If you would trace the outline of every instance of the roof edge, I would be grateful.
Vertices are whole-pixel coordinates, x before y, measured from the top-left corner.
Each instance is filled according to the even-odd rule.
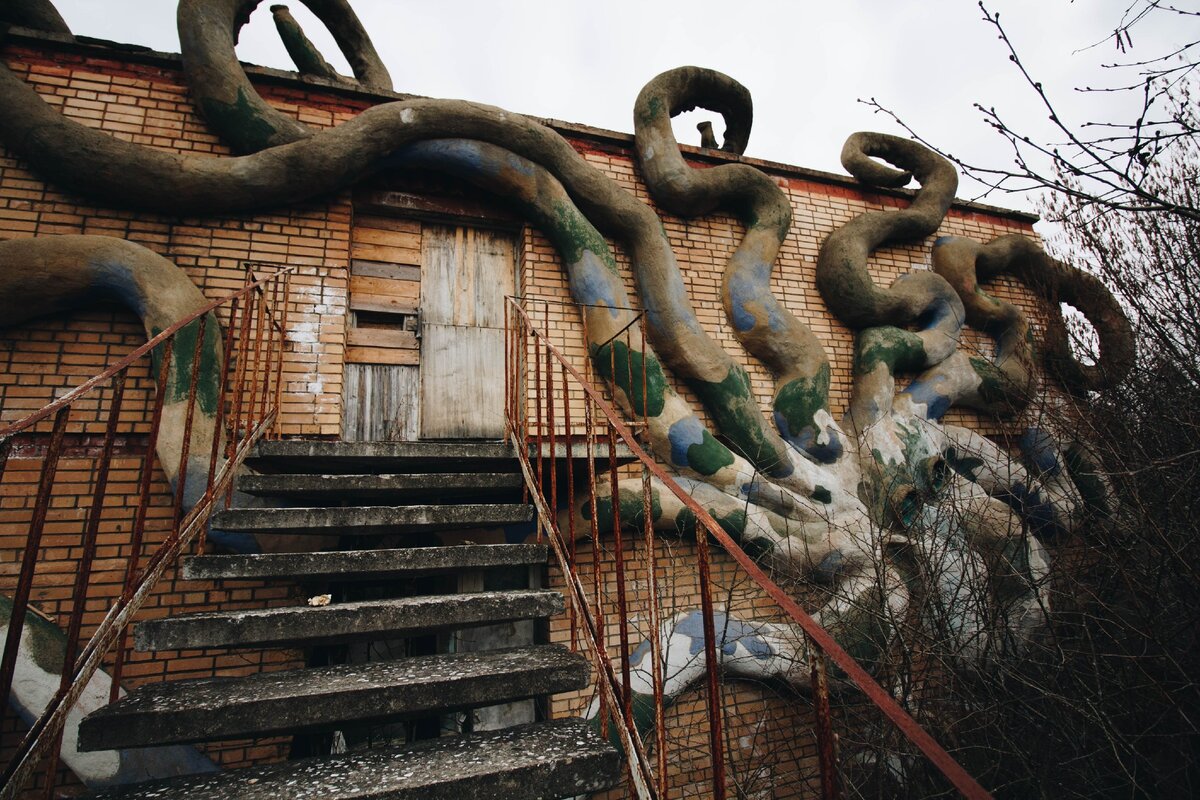
[[[0,43],[16,42],[51,49],[182,70],[182,58],[180,54],[156,51],[146,47],[83,36],[72,37],[9,25],[6,30],[0,29]],[[873,194],[898,197],[914,197],[916,190],[865,186],[849,176],[768,160],[681,144],[681,149],[691,160],[710,163],[743,163],[777,176],[848,188]],[[241,62],[249,75],[266,83],[297,87],[318,88],[335,94],[373,101],[385,101],[426,98],[421,95],[366,89],[358,85]],[[633,150],[634,138],[632,134],[549,118],[524,115],[567,136],[628,150]],[[951,208],[961,211],[979,213],[1032,225],[1041,219],[1038,214],[973,201],[956,199]]]

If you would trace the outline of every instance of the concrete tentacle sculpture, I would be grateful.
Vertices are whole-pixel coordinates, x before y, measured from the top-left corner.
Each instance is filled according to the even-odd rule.
[[[728,164],[704,170],[691,168],[681,156],[670,125],[670,118],[702,101],[711,109],[722,113],[727,123],[724,150],[740,153],[745,149],[752,109],[748,90],[722,74],[695,67],[683,67],[658,75],[642,90],[635,104],[634,119],[640,159],[647,185],[656,201],[666,210],[686,217],[699,216],[724,206],[736,213],[747,231],[725,270],[722,288],[723,305],[732,329],[745,349],[764,363],[777,376],[772,413],[781,438],[819,463],[830,463],[840,456],[843,437],[828,412],[829,364],[822,345],[805,324],[784,308],[768,287],[773,264],[792,221],[791,204],[776,184],[761,171],[744,164]],[[759,451],[746,454],[768,475],[787,460],[776,437],[758,432]]]
[[[108,301],[122,304],[140,317],[148,338],[152,338],[182,318],[203,308],[208,302],[184,271],[167,259],[142,246],[121,239],[94,235],[60,236],[0,241],[0,323],[12,326],[37,317]],[[204,492],[219,399],[223,359],[222,336],[217,318],[208,314],[201,349],[184,500],[189,508]],[[178,331],[166,382],[161,431],[156,444],[160,463],[173,487],[180,467],[196,338],[199,333],[198,321]]]
[[[219,213],[282,206],[344,187],[383,167],[416,167],[450,172],[508,199],[545,232],[563,257],[573,297],[584,306],[593,364],[625,411],[647,419],[646,443],[655,456],[744,547],[781,572],[810,578],[830,592],[817,617],[849,651],[869,664],[881,662],[909,611],[909,586],[919,584],[943,611],[926,626],[970,662],[1026,645],[1045,622],[1047,551],[1039,539],[1070,530],[1106,495],[1089,462],[1036,432],[1021,440],[1019,458],[972,431],[940,423],[953,404],[1006,414],[1026,403],[1035,387],[1031,325],[1021,312],[982,293],[978,281],[1011,273],[1051,300],[1075,303],[1101,335],[1102,360],[1096,369],[1079,366],[1064,350],[1053,351],[1071,387],[1089,389],[1120,378],[1133,357],[1132,335],[1119,308],[1099,283],[1056,263],[1024,237],[1003,237],[985,246],[963,239],[940,239],[933,249],[933,270],[914,270],[883,289],[870,278],[868,259],[879,246],[933,236],[953,201],[958,179],[948,163],[916,143],[881,134],[854,133],[842,152],[847,170],[870,186],[904,186],[914,175],[922,186],[907,209],[864,213],[828,236],[817,259],[817,285],[831,312],[857,332],[851,403],[840,426],[829,412],[829,364],[820,341],[769,290],[774,261],[791,223],[791,204],[771,179],[744,163],[694,170],[682,158],[670,129],[671,115],[699,104],[727,117],[726,152],[741,153],[750,132],[750,100],[745,88],[721,74],[691,66],[661,74],[640,93],[635,109],[637,148],[649,188],[663,208],[686,217],[731,209],[747,228],[722,281],[726,315],[741,344],[774,372],[773,430],[755,400],[746,371],[703,330],[690,304],[675,256],[656,212],[590,164],[554,130],[502,109],[462,101],[402,100],[377,106],[334,128],[315,132],[270,107],[257,95],[235,58],[234,37],[256,0],[180,0],[179,22],[189,82],[208,123],[242,155],[225,158],[185,156],[130,144],[66,119],[7,69],[0,66],[0,138],[39,172],[72,191],[162,213]],[[808,664],[803,638],[789,626],[728,615],[717,624],[722,665],[730,674],[801,681]],[[685,692],[704,668],[698,611],[682,611],[655,630],[667,653],[668,701]],[[385,87],[386,75],[345,0],[305,0],[337,35],[363,84]],[[653,345],[640,351],[611,339],[635,314],[605,236],[613,237],[629,254]],[[664,485],[654,485],[651,507],[655,529],[695,534],[696,519]],[[642,525],[641,480],[606,488],[596,507],[601,531],[613,527],[609,500],[615,491],[625,525]],[[958,345],[963,324],[978,326],[1000,342],[995,359],[970,358]],[[651,648],[645,642],[633,655],[638,706],[645,712]],[[717,430],[711,431],[672,387],[668,371],[693,388]],[[583,502],[561,513],[580,515],[578,530],[590,529],[590,505]],[[25,273],[0,284],[0,292],[22,292]],[[916,375],[898,392],[898,375]],[[67,302],[47,295],[44,306]]]

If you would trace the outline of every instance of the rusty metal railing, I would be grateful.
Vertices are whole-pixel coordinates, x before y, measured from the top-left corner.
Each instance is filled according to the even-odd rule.
[[[566,586],[569,633],[572,648],[581,642],[594,662],[601,731],[607,737],[612,724],[625,753],[632,793],[643,800],[665,798],[676,788],[667,764],[663,662],[657,632],[666,611],[660,604],[659,572],[651,510],[651,479],[668,488],[697,519],[695,578],[699,588],[705,652],[705,721],[712,770],[706,796],[721,800],[727,796],[726,751],[717,647],[711,537],[775,606],[775,613],[802,628],[811,654],[811,678],[820,797],[831,800],[842,796],[825,660],[830,661],[963,796],[975,800],[991,797],[786,591],[776,584],[689,493],[646,453],[633,434],[631,426],[535,325],[520,301],[510,298],[506,310],[506,434],[516,450],[531,498],[538,510],[538,537],[547,536]],[[611,491],[612,558],[603,563],[596,549],[585,571],[575,543],[582,532],[599,542],[597,485],[605,480],[615,488],[619,478],[635,478],[640,474],[644,564],[627,564],[619,492]],[[648,614],[654,691],[654,740],[644,742],[635,723],[630,675],[631,568],[644,575],[640,599],[650,598],[638,612]],[[575,515],[561,512],[579,502],[588,504],[591,530],[577,531]],[[619,334],[631,339],[630,349],[644,350],[644,327],[630,324]],[[625,447],[631,464],[618,467],[618,448]],[[628,386],[638,385],[631,374]]]
[[[111,657],[111,702],[116,699],[129,650],[129,625],[168,567],[191,545],[203,551],[209,518],[219,503],[229,504],[233,476],[252,446],[272,428],[280,408],[291,280],[296,268],[250,262],[242,288],[208,304],[162,331],[136,350],[29,416],[0,428],[0,480],[13,457],[32,454],[42,459],[36,494],[28,513],[28,533],[16,582],[0,670],[0,696],[10,696],[42,547],[69,428],[104,426],[101,443],[78,536],[80,555],[69,595],[58,604],[67,620],[66,647],[58,690],[31,726],[4,769],[0,798],[17,797],[46,762],[45,797],[53,797],[64,727],[69,713],[98,669]],[[86,640],[82,637],[102,517],[106,512],[124,515],[129,522],[129,544],[121,590]],[[147,520],[153,500],[156,466],[169,476],[174,474],[168,530],[163,540],[146,553]],[[119,439],[138,462],[134,507],[124,508],[107,493]],[[216,384],[215,419],[198,410],[206,342],[220,350],[219,368],[210,377]],[[148,412],[127,400],[141,383],[155,386]],[[159,447],[167,436],[178,439],[177,460]],[[170,390],[172,430],[164,431],[164,411]],[[131,437],[122,433],[145,423],[145,412],[150,416],[144,434]],[[217,311],[228,316],[223,337],[217,328]],[[257,267],[269,269],[264,278],[254,275]],[[207,452],[191,453],[193,446],[202,444]],[[181,374],[180,364],[190,365],[190,374]],[[211,437],[199,434],[211,422]]]

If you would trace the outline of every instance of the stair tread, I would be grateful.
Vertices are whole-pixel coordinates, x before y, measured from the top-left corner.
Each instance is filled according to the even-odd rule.
[[[86,751],[248,737],[326,728],[346,721],[367,721],[484,706],[586,687],[589,673],[587,658],[560,645],[537,645],[498,650],[437,655],[366,663],[262,673],[233,678],[206,678],[145,685],[88,716],[80,726],[80,749]]]
[[[519,488],[522,484],[521,474],[514,472],[470,472],[390,473],[285,473],[240,475],[237,480],[237,488],[243,492],[256,495],[317,495],[336,494],[340,496],[389,496],[424,493],[439,494],[474,492],[492,492]]]
[[[97,800],[188,798],[192,800],[278,800],[281,796],[294,800],[343,799],[366,800],[458,800],[468,797],[478,800],[530,800],[586,794],[614,786],[621,777],[620,755],[579,719],[564,719],[460,737],[448,737],[410,745],[388,747],[344,755],[301,760],[225,772],[182,777],[104,791],[92,796]]]
[[[138,622],[134,632],[135,647],[141,651],[294,644],[317,642],[335,643],[360,639],[397,637],[418,632],[445,630],[516,620],[547,617],[562,612],[564,605],[561,593],[545,590],[509,590],[450,595],[428,595],[390,599],[336,603],[324,606],[284,606],[266,609],[208,612]]]
[[[260,469],[301,473],[350,472],[408,472],[417,473],[443,471],[447,468],[520,472],[515,449],[509,444],[498,442],[355,442],[295,439],[261,441],[249,454],[247,462]],[[558,441],[553,451],[561,467],[568,452],[573,459],[583,459],[589,450],[585,442],[573,441],[568,451],[567,441]],[[609,454],[607,442],[595,442],[590,446],[593,457],[606,463]],[[619,463],[628,463],[635,459],[627,445],[619,443],[614,456]],[[545,458],[553,455],[549,443],[543,441],[540,451]],[[529,445],[529,455],[536,458],[540,448],[532,441]]]
[[[221,511],[214,515],[213,526],[222,530],[235,531],[303,533],[307,532],[328,534],[339,530],[348,535],[373,531],[399,532],[409,530],[439,528],[492,527],[533,521],[534,509],[530,504],[491,504],[377,506],[255,508],[235,508]]]
[[[190,557],[183,560],[183,578],[191,580],[336,577],[344,580],[364,580],[386,576],[426,574],[439,571],[544,564],[549,554],[545,545],[529,544],[493,544],[389,549],[234,555],[211,555]]]

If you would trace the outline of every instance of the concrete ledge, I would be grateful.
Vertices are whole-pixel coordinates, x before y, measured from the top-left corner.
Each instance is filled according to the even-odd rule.
[[[398,638],[426,632],[464,628],[523,619],[547,618],[565,610],[563,598],[557,591],[521,590],[453,595],[440,595],[355,602],[313,607],[299,606],[228,612],[211,612],[144,621],[136,625],[134,638],[135,646],[139,651],[231,647],[279,646],[345,642],[354,640]]]
[[[622,776],[620,755],[579,719],[565,719],[462,737],[448,737],[403,747],[383,748],[342,756],[286,762],[263,767],[185,777],[103,791],[92,796],[97,800],[165,800],[172,797],[195,800],[334,800],[538,800],[586,795],[615,786]]]
[[[221,678],[167,682],[139,687],[122,699],[89,715],[81,724],[79,750],[90,751],[263,736],[334,728],[345,722],[375,722],[473,708],[585,688],[590,676],[587,658],[558,644],[490,651],[463,653],[257,674],[242,678]]]
[[[366,499],[436,498],[511,492],[524,485],[520,474],[515,472],[475,472],[439,473],[368,474],[242,474],[237,479],[237,490],[257,496],[323,498],[338,500],[353,498]]]
[[[258,533],[345,535],[381,534],[433,530],[492,527],[529,522],[534,518],[533,506],[525,504],[463,504],[446,505],[258,508],[231,509],[219,512],[213,516],[213,527],[227,531],[240,531]]]
[[[529,566],[547,563],[547,546],[534,544],[502,544],[322,552],[236,555],[195,556],[183,560],[183,577],[188,580],[257,580],[273,578],[300,580],[319,578],[335,578],[340,581],[360,581],[509,566]]]

